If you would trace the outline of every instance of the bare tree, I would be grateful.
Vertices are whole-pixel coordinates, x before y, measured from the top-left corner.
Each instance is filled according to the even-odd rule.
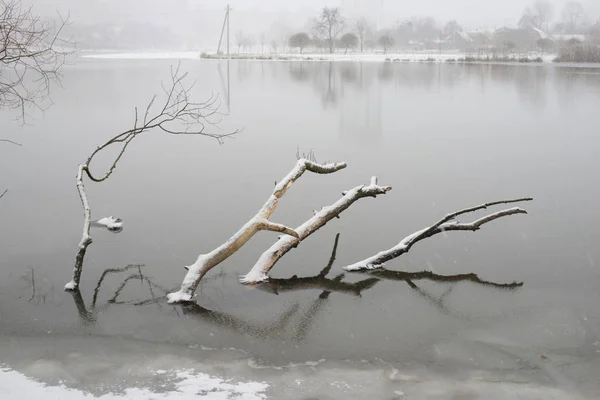
[[[569,1],[565,6],[561,14],[561,18],[564,25],[570,34],[571,33],[577,32],[581,25],[584,21],[586,16],[585,10],[582,4],[576,1]]]
[[[368,35],[372,28],[368,21],[365,17],[361,17],[356,20],[354,28],[358,38],[361,54],[364,50],[365,41]]]
[[[345,26],[345,22],[342,16],[339,8],[332,8],[324,7],[321,12],[321,15],[315,20],[314,28],[318,35],[316,36],[324,38],[327,40],[329,47],[329,52],[333,53],[336,40],[343,30]]]
[[[242,53],[241,52],[242,47],[246,46],[247,42],[247,40],[246,36],[243,31],[238,31],[236,34],[236,38],[235,40],[238,47],[238,54]]]
[[[264,48],[266,43],[266,35],[263,31],[263,33],[261,33],[259,39],[260,37],[261,54],[265,53],[264,52]]]
[[[60,21],[55,24],[43,21],[34,14],[31,7],[25,7],[20,0],[0,0],[0,108],[7,108],[19,110],[20,119],[25,123],[26,115],[26,110],[31,108],[44,110],[51,103],[50,94],[52,86],[61,83],[61,70],[68,56],[74,52],[74,43],[62,36],[63,30],[69,19],[60,17]]]
[[[206,101],[198,103],[192,102],[190,97],[193,84],[187,85],[185,81],[188,73],[180,73],[180,67],[171,70],[171,86],[162,86],[166,98],[156,113],[152,110],[156,100],[156,94],[147,106],[143,115],[138,115],[138,109],[135,107],[135,118],[133,128],[118,134],[94,150],[84,163],[79,165],[77,176],[77,187],[82,203],[84,211],[84,219],[83,234],[79,244],[74,267],[72,280],[64,286],[66,290],[76,290],[79,286],[85,255],[88,247],[92,242],[90,231],[93,226],[103,227],[116,233],[122,229],[122,221],[118,218],[109,217],[92,222],[90,205],[85,191],[83,177],[87,176],[90,180],[97,183],[105,181],[111,176],[131,142],[141,134],[156,129],[172,135],[200,135],[215,139],[221,144],[226,137],[234,135],[237,131],[222,134],[207,132],[206,125],[214,125],[219,122],[218,117],[219,100],[218,96],[212,96]],[[91,171],[91,164],[95,156],[109,147],[121,146],[120,151],[106,172],[102,176],[94,175]]]
[[[553,17],[554,13],[554,9],[552,4],[547,0],[536,0],[534,3],[532,8],[535,16],[537,17],[538,24],[539,24],[538,28],[546,31],[547,33],[549,30],[549,24]]]

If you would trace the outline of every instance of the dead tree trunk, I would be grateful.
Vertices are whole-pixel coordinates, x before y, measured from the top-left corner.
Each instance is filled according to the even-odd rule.
[[[392,260],[408,252],[414,244],[422,240],[443,232],[450,231],[475,231],[479,230],[481,226],[487,223],[500,218],[516,214],[527,214],[525,210],[517,207],[503,210],[485,216],[470,223],[460,223],[455,219],[460,215],[470,213],[496,205],[528,201],[534,200],[531,198],[521,198],[523,199],[508,200],[492,202],[470,208],[465,209],[449,214],[433,225],[408,236],[395,246],[366,259],[343,268],[347,271],[355,271],[380,268],[388,261]]]
[[[271,222],[269,218],[276,208],[280,199],[292,185],[298,179],[307,171],[320,174],[327,174],[336,172],[346,167],[346,163],[336,163],[323,165],[304,159],[300,159],[292,171],[277,185],[269,198],[256,215],[252,218],[226,242],[209,253],[200,255],[195,263],[187,268],[187,273],[178,292],[170,293],[168,297],[170,303],[191,301],[199,283],[206,273],[229,257],[238,250],[254,236],[258,231],[267,230],[284,233],[295,239],[300,237],[299,233],[283,225]]]

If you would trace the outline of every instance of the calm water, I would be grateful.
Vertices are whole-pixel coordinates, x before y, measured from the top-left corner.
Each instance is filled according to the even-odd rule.
[[[244,127],[243,132],[222,146],[202,137],[171,137],[154,131],[136,140],[109,182],[87,185],[94,219],[115,214],[127,223],[121,235],[96,231],[85,263],[80,299],[61,290],[69,279],[82,223],[82,212],[75,186],[76,167],[98,144],[133,125],[135,105],[142,109],[167,76],[173,60],[80,60],[65,70],[64,88],[54,92],[54,106],[22,128],[5,111],[2,115],[2,137],[20,141],[24,147],[0,145],[0,192],[10,190],[0,203],[0,362],[48,382],[59,380],[100,392],[107,386],[120,384],[132,370],[202,365],[221,374],[275,380],[274,396],[331,398],[375,394],[395,398],[428,379],[455,381],[520,382],[600,398],[600,212],[600,134],[600,69],[535,66],[231,62],[184,61],[182,67],[197,82],[194,94],[200,100],[218,92],[223,100],[223,131]],[[278,288],[246,287],[236,283],[277,236],[264,231],[209,276],[198,290],[197,307],[170,306],[160,297],[180,284],[186,265],[224,241],[257,211],[278,181],[294,166],[297,151],[314,151],[318,160],[347,161],[348,169],[329,176],[303,175],[281,202],[272,220],[295,227],[312,215],[312,210],[337,201],[341,192],[368,181],[372,174],[394,189],[388,196],[360,201],[281,260],[271,275],[279,279],[316,276],[328,264],[336,234],[340,233],[335,263],[327,279],[284,282]],[[475,273],[484,281],[498,283],[524,282],[513,290],[457,279],[384,275],[377,281],[367,274],[345,274],[341,284],[333,284],[342,267],[396,244],[401,238],[436,221],[447,212],[488,201],[533,196],[536,201],[523,205],[530,213],[495,221],[476,233],[448,233],[417,244],[410,253],[386,265],[389,270],[412,272],[427,270],[442,276]],[[107,274],[95,291],[103,272],[133,264],[142,266]],[[299,379],[308,384],[297,390],[286,391]]]

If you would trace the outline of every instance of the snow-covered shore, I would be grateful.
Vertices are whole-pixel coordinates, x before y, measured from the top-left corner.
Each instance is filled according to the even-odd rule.
[[[287,61],[316,61],[339,62],[430,62],[434,63],[449,62],[538,62],[550,63],[555,58],[555,54],[535,54],[521,55],[517,54],[496,58],[456,52],[443,52],[432,51],[428,52],[394,53],[385,54],[381,53],[351,53],[347,54],[339,53],[330,54],[318,53],[307,53],[303,54],[293,53],[269,54],[232,54],[229,59],[242,60]],[[83,53],[82,58],[99,59],[226,59],[227,57],[210,53],[188,52],[111,52]]]

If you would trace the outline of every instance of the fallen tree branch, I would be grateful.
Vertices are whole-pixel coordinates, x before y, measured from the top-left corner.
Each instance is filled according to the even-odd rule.
[[[175,135],[196,135],[205,136],[215,139],[221,144],[225,138],[237,134],[237,130],[230,133],[213,133],[205,131],[206,125],[215,125],[220,121],[212,119],[218,115],[219,100],[217,96],[212,96],[206,101],[199,103],[192,102],[190,98],[193,84],[185,85],[185,79],[188,73],[181,73],[179,64],[175,69],[171,68],[171,87],[162,86],[166,99],[155,114],[150,113],[157,97],[155,95],[146,107],[143,119],[140,124],[137,107],[135,110],[135,120],[132,128],[115,136],[94,150],[84,163],[78,166],[77,187],[84,210],[84,222],[82,238],[79,243],[71,281],[65,285],[65,290],[76,290],[79,286],[85,255],[88,247],[92,242],[90,227],[103,227],[112,232],[117,233],[123,229],[122,219],[111,217],[103,218],[95,222],[91,222],[91,210],[83,182],[84,175],[94,182],[103,182],[111,176],[131,142],[142,133],[156,129]],[[110,146],[121,146],[119,152],[108,169],[103,175],[97,176],[91,172],[90,167],[93,160],[96,155]],[[287,233],[282,226],[267,224],[264,228]]]
[[[487,215],[470,223],[461,223],[455,220],[460,215],[470,213],[496,205],[530,201],[534,200],[531,198],[521,198],[521,199],[498,201],[485,204],[461,210],[447,215],[433,225],[410,235],[405,238],[398,244],[390,249],[386,250],[366,259],[343,268],[347,271],[357,271],[367,269],[374,269],[382,267],[386,262],[394,259],[406,253],[411,249],[413,245],[422,240],[443,232],[450,231],[478,231],[482,225],[500,218],[517,214],[528,214],[525,210],[517,207],[503,210]]]
[[[280,199],[292,185],[297,180],[307,171],[320,174],[327,174],[336,172],[347,167],[345,163],[320,164],[304,159],[300,159],[290,173],[281,181],[275,187],[272,194],[254,217],[250,219],[247,223],[226,242],[209,253],[200,255],[194,264],[185,268],[188,270],[179,291],[168,295],[169,303],[191,301],[198,284],[208,271],[215,267],[237,251],[257,233],[262,230],[273,230],[286,233],[291,238],[299,241],[302,234],[297,231],[279,224],[275,224],[269,221],[269,218],[276,208]]]
[[[282,237],[266,251],[261,256],[249,273],[242,278],[241,282],[245,284],[255,284],[267,280],[269,272],[278,261],[288,252],[292,249],[298,246],[300,242],[325,225],[332,219],[338,217],[340,213],[347,209],[355,202],[360,199],[367,197],[375,197],[378,195],[385,194],[392,189],[390,187],[378,186],[377,178],[373,176],[369,185],[362,185],[354,188],[344,193],[342,198],[330,206],[323,207],[320,211],[316,212],[314,216],[295,229],[300,237],[294,237],[288,236]]]

